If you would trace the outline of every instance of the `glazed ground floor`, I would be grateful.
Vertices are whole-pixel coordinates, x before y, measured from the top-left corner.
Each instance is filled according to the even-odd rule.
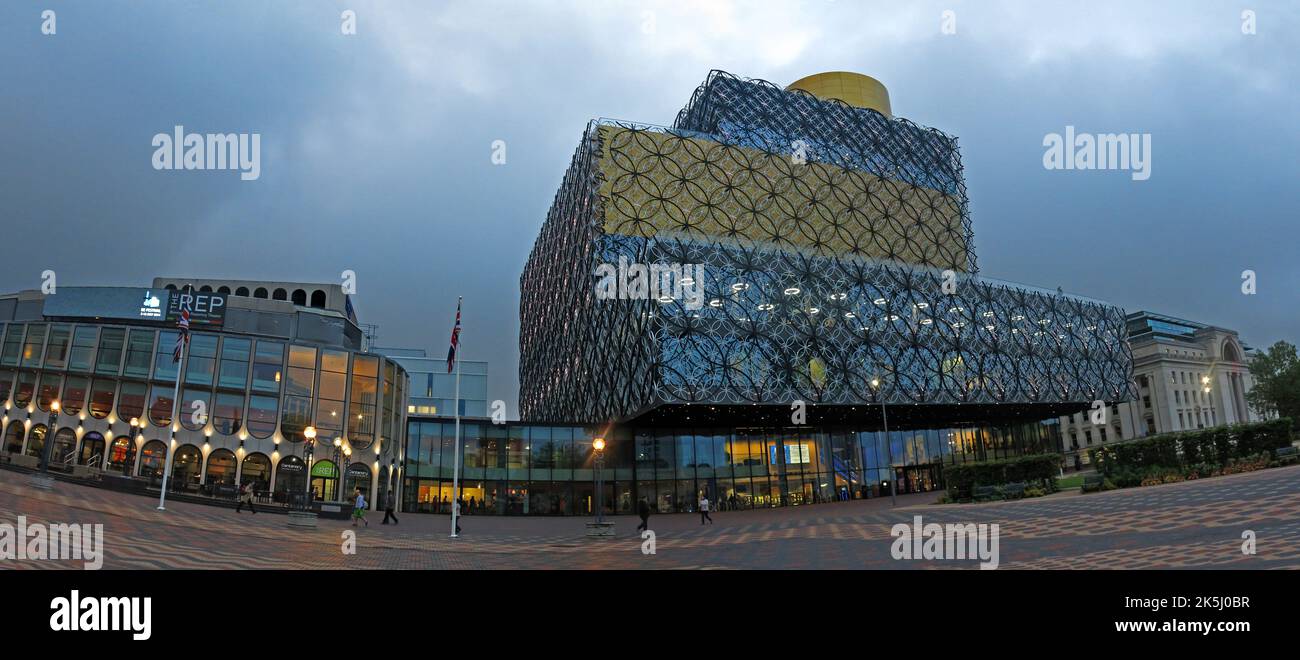
[[[460,457],[455,456],[455,421],[411,418],[408,426],[406,462],[401,491],[402,509],[407,512],[448,513],[453,499],[453,466],[459,464],[462,511],[469,515],[591,515],[601,505],[607,514],[634,514],[641,498],[656,512],[696,513],[704,497],[712,510],[725,511],[829,503],[942,490],[945,466],[1060,450],[1060,439],[1055,420],[950,428],[861,431],[848,426],[599,428],[462,422]],[[592,449],[596,437],[608,442],[603,453]]]

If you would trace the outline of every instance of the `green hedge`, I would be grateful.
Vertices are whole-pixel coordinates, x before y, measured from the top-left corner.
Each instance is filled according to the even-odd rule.
[[[1292,426],[1289,417],[1265,422],[1217,427],[1209,429],[1162,434],[1141,440],[1122,443],[1089,451],[1090,460],[1106,477],[1122,472],[1129,474],[1155,467],[1174,468],[1205,464],[1226,465],[1230,459],[1247,457],[1262,453],[1273,453],[1276,449],[1288,446],[1292,443]]]
[[[1050,489],[1053,485],[1063,457],[1057,453],[1029,455],[1007,459],[944,466],[944,477],[950,498],[955,499],[968,499],[974,486],[997,486],[1009,483],[1043,481]]]

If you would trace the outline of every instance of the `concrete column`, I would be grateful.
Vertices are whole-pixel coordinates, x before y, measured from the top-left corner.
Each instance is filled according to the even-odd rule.
[[[379,510],[379,503],[376,499],[376,492],[383,492],[379,489],[378,474],[378,470],[372,463],[369,467],[372,477],[370,487],[370,492],[367,498],[368,503],[370,503],[373,509]]]
[[[100,469],[106,472],[109,468],[109,463],[112,452],[113,444],[117,439],[119,437],[108,433],[105,437],[105,447],[101,461]]]
[[[143,447],[146,443],[146,441],[142,441],[137,438],[132,440],[135,444],[135,448],[132,467],[131,468],[131,476],[139,476],[139,473],[142,460],[142,451]]]

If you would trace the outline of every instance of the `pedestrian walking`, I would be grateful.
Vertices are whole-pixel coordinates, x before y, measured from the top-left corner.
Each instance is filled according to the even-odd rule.
[[[650,515],[650,508],[646,498],[642,497],[639,501],[637,507],[637,513],[641,520],[640,524],[637,528],[637,532],[648,531],[648,519]]]
[[[388,524],[389,519],[391,518],[394,524],[398,524],[398,520],[394,513],[396,504],[395,501],[396,500],[395,493],[390,489],[385,500],[385,515],[382,524]]]
[[[368,522],[365,518],[366,502],[360,488],[355,488],[355,501],[352,526],[357,527],[357,520],[362,521],[368,528]]]
[[[460,521],[461,515],[461,507],[460,503],[462,498],[458,498],[453,502],[455,522],[455,532],[458,537],[461,533]]]
[[[705,524],[706,519],[709,525],[713,523],[709,513],[710,503],[706,495],[702,495],[699,501],[699,509],[701,516],[701,525]]]
[[[246,483],[240,488],[236,513],[240,513],[246,504],[254,516],[256,512],[253,499],[254,495],[253,483]]]

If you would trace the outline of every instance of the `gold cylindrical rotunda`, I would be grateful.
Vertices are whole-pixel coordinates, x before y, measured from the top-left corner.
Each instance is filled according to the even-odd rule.
[[[820,73],[807,76],[796,81],[787,86],[786,91],[797,89],[807,92],[821,99],[837,99],[851,106],[873,109],[892,119],[889,96],[886,87],[876,79],[866,75],[850,72],[837,71]]]

